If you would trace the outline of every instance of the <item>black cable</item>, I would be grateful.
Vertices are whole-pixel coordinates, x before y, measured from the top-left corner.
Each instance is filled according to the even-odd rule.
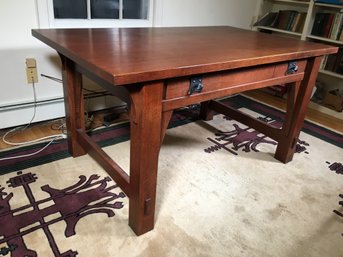
[[[62,83],[63,81],[64,80],[55,77],[44,74],[41,74],[42,77],[45,77],[54,81]]]
[[[41,76],[52,80],[60,83],[63,83],[63,80],[49,75],[43,74],[41,74]],[[92,90],[85,88],[82,89],[88,92],[99,94],[104,94],[107,92],[105,91],[98,91]]]

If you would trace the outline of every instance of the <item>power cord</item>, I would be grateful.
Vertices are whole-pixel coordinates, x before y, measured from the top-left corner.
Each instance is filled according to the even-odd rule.
[[[52,80],[60,83],[63,83],[63,80],[55,77],[44,74],[40,74],[41,76]]]
[[[3,135],[2,139],[4,143],[11,145],[15,145],[15,143],[10,142],[6,140],[6,137],[10,135],[11,133],[15,132],[17,133],[12,134],[12,136],[17,135],[19,131],[23,131],[27,129],[31,124],[35,118],[36,114],[37,104],[37,100],[36,93],[35,84],[36,83],[32,82],[33,93],[34,99],[34,106],[33,115],[31,119],[27,125],[19,127],[16,127],[10,130]]]
[[[4,134],[2,138],[3,142],[9,145],[16,146],[20,146],[32,144],[37,143],[44,140],[51,139],[44,147],[37,151],[29,154],[22,155],[2,158],[0,158],[0,161],[10,160],[15,159],[33,156],[43,151],[49,146],[56,140],[62,138],[68,138],[64,132],[65,128],[65,124],[60,125],[56,130],[60,130],[64,133],[61,134],[48,136],[33,140],[24,142],[11,142],[6,139],[11,133],[13,136],[22,131],[26,130],[32,123],[35,119],[37,106],[37,101],[36,90],[34,80],[32,84],[34,100],[34,108],[33,115],[30,121],[27,125],[21,127],[17,127],[8,131]],[[94,130],[90,128],[93,121],[93,115],[89,119],[87,110],[88,108],[88,98],[86,98],[86,112],[87,122],[89,127],[88,130]],[[40,75],[52,80],[62,83],[61,79],[50,76],[43,74]],[[106,91],[102,92],[99,92],[83,88],[83,90],[94,93],[106,94]]]
[[[64,138],[64,135],[60,134],[58,135],[52,135],[36,139],[31,141],[19,142],[10,142],[6,140],[3,137],[3,142],[9,145],[16,146],[28,145],[32,144],[49,139],[54,138],[52,139],[60,138],[58,137],[63,138]]]
[[[32,156],[39,153],[48,147],[54,141],[61,138],[66,138],[66,135],[63,134],[55,135],[48,136],[33,140],[24,142],[11,142],[6,139],[10,134],[15,135],[25,130],[31,125],[35,118],[36,114],[37,104],[37,100],[35,84],[36,83],[32,82],[33,93],[34,99],[34,108],[33,115],[31,119],[27,125],[21,127],[17,127],[10,130],[3,135],[2,140],[5,143],[9,145],[16,146],[28,145],[52,138],[43,148],[33,153],[28,154],[24,155],[10,157],[0,158],[0,162],[1,161],[20,158]],[[13,134],[11,133],[16,132]]]
[[[59,78],[44,74],[39,74],[43,77],[47,78],[56,82],[63,83],[63,80]],[[88,89],[84,87],[82,89],[85,91],[96,94],[105,95],[109,94],[106,92],[108,91],[99,91]]]
[[[47,148],[49,146],[56,140],[59,138],[57,137],[54,138],[49,142],[44,147],[37,151],[32,153],[23,155],[9,157],[1,158],[0,157],[0,161],[10,160],[15,159],[21,158],[28,157],[35,155],[41,152]],[[64,136],[63,134],[62,138],[66,138],[65,134]]]

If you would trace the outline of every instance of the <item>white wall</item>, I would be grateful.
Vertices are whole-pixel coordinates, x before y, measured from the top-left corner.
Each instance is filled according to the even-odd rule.
[[[31,29],[39,26],[36,0],[0,0],[0,33],[1,37],[0,44],[0,88],[1,92],[0,97],[0,129],[27,123],[31,119],[33,111],[33,107],[19,108],[2,108],[5,106],[29,102],[33,102],[33,97],[32,86],[26,83],[25,62],[25,58],[33,57],[37,59],[38,74],[43,73],[60,78],[60,61],[55,51],[46,46],[31,36]],[[219,25],[227,25],[245,28],[249,28],[258,0],[155,0],[154,26],[196,26]],[[35,121],[45,120],[64,116],[64,107],[61,98],[63,96],[61,84],[39,76],[39,81],[36,85],[37,95],[38,100],[53,99],[60,99],[53,103],[41,105],[37,108],[37,113]]]
[[[157,23],[158,26],[201,26],[224,25],[228,25],[243,28],[249,28],[257,6],[258,0],[159,0],[160,2],[158,7],[159,14],[156,15]]]
[[[38,28],[38,21],[35,0],[2,0],[0,3],[0,33],[1,37],[0,44],[0,75],[1,79],[0,86],[1,91],[0,98],[0,106],[5,106],[33,101],[33,93],[32,86],[27,84],[26,80],[25,63],[25,59],[29,57],[33,57],[37,59],[38,72],[60,77],[60,64],[55,52],[47,47],[31,36],[31,28]],[[4,109],[0,109],[0,128],[12,126],[29,122],[33,113],[33,107],[28,108],[21,108],[15,111],[11,111]],[[39,83],[36,84],[37,95],[38,99],[45,99],[62,97],[62,87],[58,83],[39,77]],[[42,120],[64,115],[64,109],[56,103],[52,105],[37,109],[37,120]]]

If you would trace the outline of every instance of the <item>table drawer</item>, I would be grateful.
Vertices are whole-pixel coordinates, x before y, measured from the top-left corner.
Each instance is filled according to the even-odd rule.
[[[293,82],[291,81],[295,74],[304,74],[307,60],[301,60],[295,62],[299,69],[293,74],[287,74],[289,63],[287,62],[280,63],[247,68],[235,69],[227,71],[213,73],[204,75],[198,77],[202,78],[203,89],[199,92],[196,92],[191,95],[199,95],[220,90],[223,90],[242,85],[247,85],[246,90],[249,90],[249,84],[255,83],[261,81],[267,81],[279,78],[285,78],[285,82]],[[189,95],[190,81],[191,78],[182,78],[167,80],[164,98],[166,100],[185,97],[192,97]],[[296,76],[298,81],[300,76]],[[290,80],[286,80],[288,76]]]

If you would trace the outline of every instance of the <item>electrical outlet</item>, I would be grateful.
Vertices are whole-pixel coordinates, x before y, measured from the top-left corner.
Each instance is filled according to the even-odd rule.
[[[34,58],[27,58],[26,61],[26,67],[27,83],[30,84],[34,83],[38,83],[38,74],[37,70],[36,61]]]

